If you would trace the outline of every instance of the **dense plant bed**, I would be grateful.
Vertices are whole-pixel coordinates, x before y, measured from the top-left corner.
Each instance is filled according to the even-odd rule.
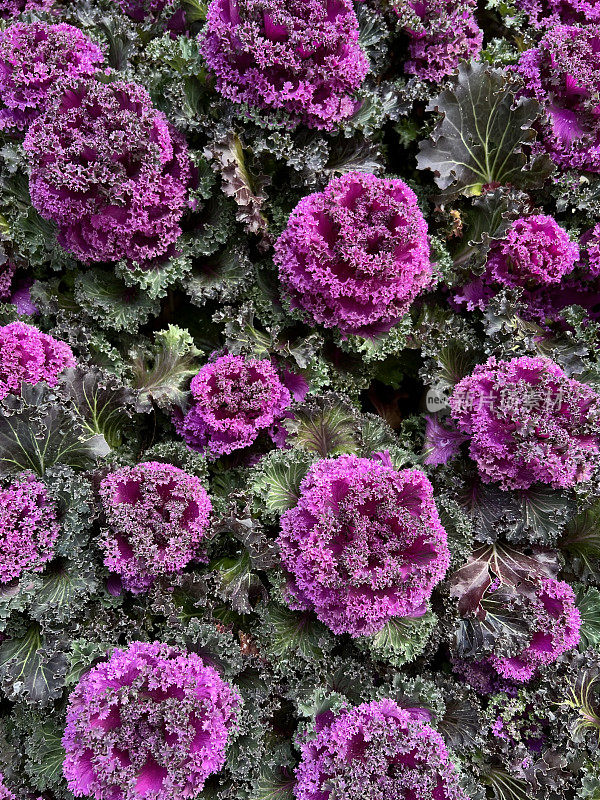
[[[5,800],[468,800],[600,800],[600,6],[588,0],[214,0],[8,0],[0,3],[0,799]]]

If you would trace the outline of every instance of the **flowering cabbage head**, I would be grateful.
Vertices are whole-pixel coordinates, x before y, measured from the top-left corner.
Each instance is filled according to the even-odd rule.
[[[413,13],[416,18],[416,24],[409,24],[405,29],[410,38],[409,47],[410,59],[404,65],[405,71],[422,79],[438,82],[455,72],[461,60],[469,60],[476,57],[481,50],[483,39],[483,32],[477,24],[474,13],[476,6],[475,0],[460,2],[456,0],[405,0],[400,6],[406,5]]]
[[[538,357],[523,357],[505,361],[491,357],[485,364],[479,365],[456,385],[450,400],[451,413],[460,430],[470,436],[470,455],[477,464],[481,478],[486,482],[498,482],[503,489],[524,489],[539,481],[557,488],[568,487],[590,478],[598,458],[600,397],[587,385],[567,377],[561,368],[549,359]]]
[[[594,0],[515,0],[516,7],[521,11],[525,12],[531,25],[538,29],[555,26],[561,24],[587,24],[600,22],[600,5]]]
[[[283,288],[293,307],[302,309],[311,322],[329,327],[337,326],[342,333],[369,336],[388,330],[406,313],[412,301],[430,283],[432,273],[426,223],[417,203],[416,195],[402,180],[382,179],[370,174],[351,172],[341,177],[332,179],[323,192],[313,193],[303,198],[291,214],[286,228],[276,243],[274,256]]]
[[[55,506],[48,498],[45,485],[32,477],[25,477],[11,483],[7,488],[0,487],[0,583],[6,583],[20,576],[23,571],[40,571],[53,556],[55,543],[59,533]]]
[[[338,122],[352,115],[358,106],[353,94],[360,86],[369,69],[368,59],[359,45],[359,25],[351,0],[211,0],[208,8],[206,29],[201,38],[201,50],[209,70],[216,76],[216,89],[230,101],[272,110],[284,110],[295,120],[301,121],[311,127],[330,129]]]
[[[291,577],[288,600],[294,607],[314,610],[318,618],[337,634],[348,633],[354,637],[370,635],[380,631],[391,618],[422,615],[433,588],[445,575],[449,562],[447,539],[434,503],[432,486],[422,472],[412,469],[396,471],[387,459],[377,460],[345,455],[338,458],[320,460],[311,467],[300,486],[298,505],[282,514],[279,547],[283,565]]]
[[[31,165],[30,191],[33,204],[44,218],[53,220],[58,224],[60,245],[84,262],[126,260],[144,262],[170,253],[181,232],[179,222],[186,207],[190,168],[185,140],[152,105],[147,91],[139,85],[117,81],[108,84],[92,80],[81,80],[61,84],[55,92],[47,110],[33,122],[25,138],[24,147]]]
[[[295,800],[332,800],[339,797],[345,800],[399,800],[403,797],[407,800],[467,800],[467,796],[460,787],[458,775],[441,736],[427,722],[428,713],[420,709],[403,709],[392,700],[385,699],[363,704],[340,713],[331,724],[322,728],[314,739],[310,739],[301,746],[301,761],[296,770],[297,783],[294,789]]]
[[[18,16],[25,11],[43,11],[48,9],[53,6],[55,0],[0,0],[0,18],[7,19],[13,18]]]
[[[544,106],[545,114],[541,129],[542,142],[551,157],[559,166],[566,168],[600,172],[600,120],[597,97],[600,90],[600,25],[591,24],[582,26],[554,25],[546,32],[537,46],[521,54],[516,70],[524,79],[524,93],[537,99]]]
[[[204,664],[199,655],[160,643],[131,642],[126,650],[115,650],[106,662],[98,664],[82,677],[69,698],[66,727],[62,743],[66,753],[63,770],[70,791],[77,797],[85,796],[101,800],[137,800],[147,797],[157,800],[178,800],[195,797],[200,793],[207,777],[223,768],[228,735],[234,725],[239,696],[211,667]]]
[[[270,360],[244,359],[238,356],[226,355],[205,365],[191,381],[191,391],[194,403],[182,420],[175,418],[175,425],[190,447],[214,458],[251,445],[262,432],[273,428],[291,402],[290,394],[281,381]]]
[[[75,365],[75,360],[71,349],[67,344],[39,331],[38,329],[23,322],[13,322],[0,328],[0,400],[10,394],[20,394],[22,382],[34,385],[40,381],[45,381],[51,386],[55,386],[59,375],[64,370]]]
[[[30,24],[15,23],[0,31],[0,129],[25,129],[46,106],[50,89],[59,80],[70,77],[76,78],[93,75],[104,60],[101,49],[78,29],[66,24],[51,25],[41,22],[34,22]]]
[[[519,286],[528,289],[534,289],[542,284],[559,283],[564,276],[573,270],[579,259],[579,246],[570,240],[567,233],[552,217],[543,215],[534,215],[528,217],[520,218],[512,222],[503,240],[494,245],[488,257],[487,274],[490,279],[509,287]]]
[[[515,657],[506,657],[490,656],[488,660],[502,677],[515,681],[524,682],[531,679],[539,667],[553,663],[563,653],[577,646],[581,621],[580,613],[575,605],[575,595],[572,588],[565,582],[547,577],[542,579],[538,595],[528,604],[533,617],[531,638],[526,648]]]
[[[16,795],[5,785],[4,781],[4,777],[2,773],[0,773],[0,800],[17,800]]]
[[[108,475],[101,483],[100,495],[109,528],[102,543],[107,567],[120,575],[126,589],[136,592],[146,589],[157,576],[177,573],[198,556],[199,546],[207,530],[212,506],[209,498],[199,479],[170,464],[154,462],[143,462],[131,467],[124,467]]]

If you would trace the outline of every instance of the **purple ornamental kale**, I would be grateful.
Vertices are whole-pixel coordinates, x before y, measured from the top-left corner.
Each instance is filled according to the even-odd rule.
[[[15,23],[0,31],[0,129],[24,130],[39,113],[45,109],[50,88],[63,78],[75,78],[93,75],[104,59],[101,49],[78,29],[66,24],[51,25],[41,22],[34,22],[30,24]]]
[[[522,53],[515,69],[524,79],[523,93],[536,98],[542,105],[545,111],[545,117],[541,125],[541,138],[544,146],[553,160],[561,167],[600,172],[600,118],[598,111],[597,95],[600,90],[600,26],[595,24],[581,26],[556,25],[549,29],[536,47]]]
[[[475,58],[481,50],[483,39],[483,32],[479,27],[475,18],[476,1],[457,2],[457,0],[405,0],[397,8],[397,14],[403,9],[412,10],[418,21],[417,25],[409,25],[405,29],[410,38],[409,47],[410,59],[404,65],[405,71],[422,79],[437,82],[454,73],[458,67],[460,61]]]
[[[188,563],[198,557],[200,544],[207,530],[212,506],[209,498],[199,479],[170,464],[154,462],[143,462],[131,467],[124,467],[107,475],[101,484],[100,494],[105,516],[109,526],[102,543],[105,554],[104,562],[107,567],[121,576],[125,588],[135,593],[141,592],[149,587],[156,577],[180,572]]]
[[[21,322],[14,322],[0,328],[0,400],[11,394],[20,394],[22,382],[34,385],[42,380],[55,387],[59,374],[69,367],[75,366],[75,360],[71,349],[67,344],[41,332],[36,328]]]
[[[240,700],[239,695],[209,666],[197,654],[159,643],[132,642],[125,650],[115,650],[106,662],[98,664],[82,677],[69,698],[66,727],[62,743],[67,755],[62,768],[70,791],[77,797],[85,796],[101,800],[138,800],[147,796],[155,800],[177,800],[198,796],[207,778],[223,767],[228,736],[235,726],[235,713]]]
[[[286,228],[276,243],[274,256],[283,288],[293,307],[302,309],[311,323],[338,328],[344,334],[355,334],[371,337],[392,327],[408,310],[415,297],[430,283],[432,274],[426,223],[417,203],[416,195],[402,180],[382,179],[369,174],[351,172],[341,177],[332,179],[323,192],[313,193],[303,198],[291,214]]]
[[[446,533],[440,522],[433,498],[433,488],[424,473],[413,469],[398,471],[383,461],[344,455],[334,459],[320,460],[311,467],[301,484],[298,504],[281,516],[281,531],[278,542],[283,566],[292,576],[287,599],[291,607],[314,610],[318,618],[337,634],[348,633],[354,637],[371,635],[381,630],[391,618],[422,615],[434,587],[444,576],[449,564],[449,553]]]
[[[271,110],[285,110],[294,121],[300,121],[313,128],[332,129],[336,123],[351,116],[359,106],[353,94],[359,88],[369,69],[367,57],[359,45],[359,25],[351,0],[214,0],[208,6],[206,31],[201,35],[200,46],[208,68],[216,77],[216,88],[225,97],[234,102]]]
[[[489,662],[503,678],[523,682],[530,680],[539,668],[552,663],[563,653],[577,646],[580,637],[579,633],[581,622],[580,614],[575,605],[575,595],[572,588],[567,583],[551,578],[542,578],[538,596],[528,603],[533,617],[533,632],[530,641],[525,649],[515,657],[500,657],[493,655],[488,658]]]
[[[169,254],[181,233],[179,222],[187,204],[187,189],[190,179],[190,165],[185,140],[152,105],[147,91],[140,85],[118,81],[107,84],[91,80],[65,82],[57,89],[47,110],[32,123],[23,144],[31,164],[30,191],[33,204],[44,218],[54,220],[59,228],[58,240],[63,247],[84,262],[126,260],[142,263]]]
[[[191,381],[191,391],[194,403],[183,419],[174,418],[177,430],[190,447],[214,458],[252,445],[262,431],[268,431],[280,419],[291,402],[291,397],[269,360],[244,359],[233,355],[225,355],[205,365]]]
[[[530,24],[535,28],[539,29],[564,24],[587,24],[600,22],[600,4],[594,0],[515,0],[516,7],[527,15]]]
[[[559,283],[563,277],[574,269],[579,259],[579,246],[570,240],[567,233],[552,217],[543,215],[534,215],[515,220],[510,225],[502,241],[494,244],[488,257],[487,274],[491,280],[503,285],[511,287],[519,286],[528,289],[535,289],[541,284]]]
[[[52,7],[55,0],[0,0],[0,18],[9,19],[16,17],[26,11],[43,11]]]
[[[467,796],[459,786],[459,777],[440,734],[428,724],[420,710],[404,709],[391,700],[384,699],[363,704],[340,713],[329,726],[322,728],[315,737],[302,744],[300,763],[296,770],[296,782],[294,793],[296,800],[332,800],[339,797],[345,800],[365,800],[369,798],[385,800],[398,800],[402,798],[413,800],[467,800]]]
[[[523,314],[528,319],[535,319],[543,324],[547,318],[552,319],[557,315],[548,300],[547,287],[564,286],[563,279],[572,272],[579,263],[580,256],[578,244],[571,241],[567,233],[551,216],[534,215],[514,220],[510,225],[503,239],[492,244],[484,274],[473,279],[456,291],[452,299],[453,304],[459,308],[463,306],[469,310],[486,308],[500,286],[522,288]]]
[[[4,584],[20,576],[23,571],[41,571],[46,563],[53,557],[55,543],[59,533],[55,505],[48,499],[45,485],[31,476],[26,476],[16,480],[4,488],[0,487],[0,583]]]
[[[538,357],[523,357],[504,361],[492,357],[484,364],[478,365],[470,376],[463,378],[455,387],[449,402],[453,416],[460,430],[471,436],[469,454],[477,464],[483,482],[499,482],[501,489],[526,489],[538,481],[559,488],[569,487],[590,478],[598,458],[600,397],[587,385],[567,377],[561,368],[549,359]]]

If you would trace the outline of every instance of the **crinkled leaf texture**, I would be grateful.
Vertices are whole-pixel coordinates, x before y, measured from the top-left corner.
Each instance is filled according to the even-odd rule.
[[[505,70],[493,68],[482,62],[461,63],[455,84],[432,99],[428,107],[429,111],[437,110],[443,115],[432,132],[431,137],[421,143],[417,167],[432,170],[437,185],[445,195],[479,195],[484,187],[499,184],[531,189],[542,185],[552,170],[551,161],[544,155],[529,159],[523,149],[523,145],[531,145],[536,137],[533,127],[541,108],[535,99],[517,98],[518,85]]]

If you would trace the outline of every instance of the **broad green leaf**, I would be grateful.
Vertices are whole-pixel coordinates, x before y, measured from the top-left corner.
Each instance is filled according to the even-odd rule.
[[[122,431],[130,418],[134,400],[134,393],[129,389],[121,385],[113,376],[105,375],[96,369],[85,370],[78,368],[69,370],[64,374],[62,382],[70,397],[79,415],[81,424],[86,434],[91,436],[102,435],[110,448],[118,448],[122,440]]]
[[[50,567],[43,575],[41,585],[31,605],[30,612],[34,619],[42,620],[46,614],[51,613],[54,618],[66,619],[70,613],[70,606],[76,598],[89,593],[94,590],[96,582],[90,572],[80,568],[75,572],[75,567],[71,565],[58,564]]]
[[[0,675],[5,693],[12,701],[22,697],[27,701],[43,705],[60,696],[68,666],[68,657],[58,643],[50,644],[41,634],[38,625],[32,625],[23,637],[5,640],[0,646]]]
[[[249,552],[244,552],[240,557],[224,557],[211,563],[211,568],[216,575],[220,585],[220,594],[231,606],[234,611],[244,614],[252,612],[251,594],[265,596],[265,588],[257,575],[253,572]]]
[[[254,479],[252,486],[253,491],[260,497],[267,510],[280,514],[296,505],[300,492],[300,485],[306,474],[311,462],[310,458],[301,454],[299,458],[286,451],[275,451],[275,454],[265,466],[259,470]]]
[[[111,271],[106,271],[92,268],[80,272],[75,276],[74,291],[75,300],[101,327],[121,331],[132,332],[147,322],[150,317],[159,314],[160,302],[149,298],[135,287],[129,287]]]
[[[532,145],[536,137],[533,126],[541,111],[538,101],[524,97],[516,98],[519,86],[506,70],[491,68],[482,61],[460,64],[455,84],[430,101],[428,111],[436,110],[443,114],[428,140],[421,142],[417,168],[432,170],[437,186],[447,194],[480,195],[485,186],[492,184],[509,185],[521,188],[534,188],[542,185],[552,170],[552,165],[547,156],[538,156],[533,160],[529,160],[522,145]]]
[[[600,648],[600,591],[594,587],[588,587],[581,584],[575,586],[577,599],[576,604],[581,616],[581,622],[579,648],[582,652],[589,647]]]
[[[355,641],[360,648],[370,651],[374,659],[387,661],[395,666],[399,667],[414,660],[422,653],[437,623],[437,616],[430,611],[418,617],[397,617],[392,619],[377,633],[369,637],[360,638]]]
[[[323,458],[341,454],[358,452],[360,431],[356,412],[350,404],[335,395],[326,395],[317,399],[311,399],[295,407],[292,418],[283,422],[290,435],[292,446],[315,453]]]
[[[134,376],[133,386],[139,393],[137,408],[141,411],[149,411],[154,401],[159,407],[166,407],[173,404],[182,405],[185,394],[184,385],[199,369],[198,357],[202,352],[195,347],[193,340],[188,331],[170,324],[167,329],[156,332],[154,346],[150,355],[138,349],[132,353],[132,365]]]
[[[576,567],[581,577],[589,574],[598,575],[600,567],[600,501],[574,518],[566,527],[563,535],[558,544],[559,548],[571,554],[576,561]]]
[[[41,725],[36,725],[31,728],[32,735],[27,741],[25,746],[26,764],[26,771],[31,778],[36,789],[42,791],[55,787],[62,782],[62,769],[65,753],[61,743],[62,735],[62,730],[54,726],[50,720]]]
[[[270,770],[260,777],[258,785],[251,796],[251,800],[293,800],[294,796],[295,776],[286,770],[276,769],[278,770]]]
[[[292,612],[282,607],[272,605],[265,611],[264,620],[269,631],[268,640],[269,649],[275,658],[280,658],[292,653],[298,653],[310,660],[322,658],[323,652],[319,642],[324,632],[323,626],[315,620],[312,614]]]
[[[76,417],[61,405],[58,397],[53,405],[45,401],[43,384],[37,384],[34,388],[24,385],[22,394],[26,404],[21,410],[9,416],[0,416],[0,474],[10,474],[30,469],[42,477],[47,469],[59,463],[77,469],[90,469],[97,459],[106,456],[111,450],[102,434],[94,434],[82,427]]]

